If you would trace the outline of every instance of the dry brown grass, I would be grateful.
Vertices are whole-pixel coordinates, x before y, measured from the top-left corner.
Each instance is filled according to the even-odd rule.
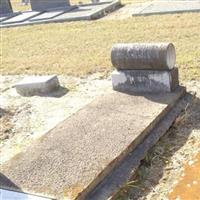
[[[123,42],[140,42],[169,41],[175,43],[177,54],[177,65],[179,68],[181,78],[189,80],[194,79],[200,79],[200,44],[200,37],[199,33],[200,21],[200,13],[189,13],[187,14],[180,14],[144,17],[137,17],[121,20],[103,20],[83,22],[62,23],[41,25],[30,26],[6,29],[1,29],[1,45],[2,49],[1,56],[2,61],[1,68],[1,73],[6,74],[50,74],[54,73],[59,74],[84,75],[100,71],[105,73],[111,70],[110,53],[110,49],[114,43]]]
[[[22,5],[21,0],[11,0],[12,5],[13,9],[13,10],[18,11],[22,11],[29,10],[31,9],[30,4],[28,5]],[[149,1],[147,0],[122,0],[122,3],[125,4],[135,3]],[[77,4],[81,3],[79,2],[86,3],[91,3],[91,0],[70,0],[70,1],[72,5]]]

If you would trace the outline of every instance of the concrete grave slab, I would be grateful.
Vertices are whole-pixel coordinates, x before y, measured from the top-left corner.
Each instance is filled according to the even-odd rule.
[[[53,200],[48,198],[32,195],[19,192],[10,191],[8,190],[0,189],[0,194],[1,200]]]
[[[19,23],[27,20],[31,18],[40,14],[40,12],[34,11],[26,11],[28,12],[24,12],[19,15],[16,16],[8,19],[8,20],[3,21],[2,24],[6,24]]]
[[[70,4],[69,0],[30,0],[30,2],[32,10],[39,11],[53,10],[57,9],[61,9],[61,10],[70,6]]]
[[[120,5],[120,1],[106,1],[104,2],[100,2],[102,3],[80,5],[77,9],[75,9],[68,13],[66,13],[55,18],[55,20],[63,21],[67,20],[68,21],[89,20],[97,19],[104,16],[108,12],[110,12],[114,10]]]
[[[38,24],[50,23],[57,22],[76,21],[81,20],[92,20],[100,18],[104,16],[108,13],[113,11],[119,7],[121,5],[120,0],[116,0],[114,1],[106,1],[94,4],[86,4],[80,5],[76,7],[71,6],[70,8],[71,10],[58,15],[52,16],[56,13],[51,13],[52,10],[45,14],[40,16],[37,17],[39,18],[34,18],[34,17],[27,19],[26,20],[22,22],[8,23],[4,23],[0,24],[0,28],[7,27],[12,27],[29,25]],[[62,9],[58,9],[57,11],[63,11],[63,7]]]
[[[38,16],[31,18],[30,21],[44,20],[51,19],[64,13],[66,11],[47,11],[49,12],[45,12],[41,14]]]
[[[118,91],[127,92],[131,92],[129,91],[136,92],[165,92],[170,92],[177,88],[179,84],[178,77],[178,70],[179,69],[175,68],[172,70],[157,71],[153,70],[115,70],[112,74],[112,81],[113,89]]]
[[[1,173],[16,185],[6,183],[6,181],[0,180],[3,187],[15,190],[19,188],[25,192],[40,194],[45,194],[54,196],[59,199],[85,199],[86,195],[91,191],[127,156],[148,136],[149,132],[153,130],[158,122],[160,122],[173,107],[179,99],[183,96],[185,92],[184,88],[179,87],[175,92],[163,94],[150,94],[136,95],[121,93],[113,91],[99,98],[61,123],[43,137],[37,141],[28,149],[1,166]],[[166,126],[169,128],[169,124]]]
[[[16,16],[22,13],[18,12],[17,13],[13,13],[5,15],[4,14],[1,18],[0,16],[0,22],[2,22]]]
[[[199,12],[200,10],[200,1],[198,0],[188,0],[190,1],[183,0],[185,1],[180,0],[176,0],[170,1],[172,0],[167,0],[165,1],[154,1],[148,2],[141,4],[135,5],[135,7],[133,7],[133,16],[141,15],[145,15],[162,14],[174,13],[191,12]]]
[[[140,165],[142,160],[144,159],[150,148],[152,148],[157,142],[167,131],[174,121],[185,108],[186,106],[187,108],[188,103],[192,101],[190,94],[186,94],[184,97],[179,100],[171,110],[167,113],[163,119],[159,121],[155,127],[149,133],[147,137],[130,153],[111,171],[112,172],[96,186],[92,192],[88,193],[88,194],[84,200],[103,200],[112,199],[113,196],[118,192],[120,187],[123,187],[125,183],[132,181],[133,176]]]
[[[68,6],[70,7],[61,10],[60,8],[60,10],[48,11],[43,13],[38,16],[31,18],[30,21],[36,21],[49,20],[54,18],[65,13],[65,12],[69,12],[69,11],[74,9],[78,7],[76,6]]]
[[[30,96],[37,95],[48,94],[48,93],[53,91],[59,87],[59,82],[57,76],[53,75],[51,76],[41,76],[27,77],[25,78],[20,82],[15,85],[17,91],[20,95],[25,96]]]
[[[1,0],[0,3],[0,16],[8,14],[12,14],[13,12],[12,7],[10,1],[11,0]]]
[[[5,17],[0,17],[0,22],[1,22],[9,18],[8,16],[3,16]]]

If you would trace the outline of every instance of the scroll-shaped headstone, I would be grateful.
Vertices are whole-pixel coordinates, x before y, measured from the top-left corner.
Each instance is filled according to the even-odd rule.
[[[176,58],[175,48],[173,44],[171,43],[130,43],[128,44],[117,44],[113,46],[111,53],[111,60],[114,67],[118,69],[141,70],[149,69],[152,70],[166,70],[171,69],[174,67]]]
[[[11,0],[0,0],[0,15],[5,15],[13,13],[12,7],[10,1]]]
[[[70,5],[70,4],[69,0],[30,0],[32,10],[39,11],[51,10],[62,9],[68,8]]]

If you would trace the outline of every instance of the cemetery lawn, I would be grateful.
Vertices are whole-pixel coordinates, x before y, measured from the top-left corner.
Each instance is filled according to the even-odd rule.
[[[199,32],[200,24],[200,13],[187,13],[185,14],[179,14],[143,17],[134,17],[121,20],[115,19],[110,20],[105,18],[96,21],[60,23],[10,28],[1,29],[1,66],[0,71],[2,75],[11,74],[58,74],[78,76],[85,76],[97,72],[101,72],[105,75],[109,73],[113,70],[110,60],[110,50],[113,44],[121,42],[159,42],[161,41],[172,42],[176,45],[177,59],[177,66],[179,69],[181,80],[200,80],[200,36]]]
[[[30,10],[31,8],[30,4],[26,5],[22,5],[21,0],[11,0],[12,7],[14,11],[21,11]],[[121,0],[122,4],[128,4],[132,3],[145,2],[149,0],[122,0],[122,2]],[[71,5],[76,5],[80,3],[80,2],[85,3],[91,3],[91,0],[70,0]]]

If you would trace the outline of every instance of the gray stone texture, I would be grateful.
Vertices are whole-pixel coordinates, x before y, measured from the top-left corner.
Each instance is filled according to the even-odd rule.
[[[164,1],[152,1],[146,2],[142,4],[135,4],[135,6],[133,8],[133,16],[145,15],[164,14],[168,14],[188,12],[200,12],[200,1],[198,0],[175,0],[168,0]]]
[[[166,92],[170,92],[174,90],[179,85],[178,78],[178,70],[179,69],[175,68],[171,70],[158,71],[150,70],[118,70],[120,71],[115,70],[112,74],[112,81],[113,89],[118,91],[125,92],[151,92],[155,93],[162,92],[160,93]]]
[[[53,91],[59,87],[59,82],[57,76],[53,75],[51,76],[45,76],[27,77],[22,80],[22,81],[15,85],[17,91],[20,95],[25,96],[43,95],[45,95]]]
[[[20,14],[8,19],[3,22],[3,23],[8,24],[18,23],[23,22],[31,18],[40,14],[40,12],[34,11],[26,11],[28,12],[24,12]]]
[[[173,44],[171,43],[130,43],[126,44],[118,44],[114,45],[111,51],[111,61],[114,67],[118,69],[131,69],[142,70],[146,69],[157,70],[166,70],[171,69],[174,67],[176,58],[175,48]]]
[[[10,1],[11,0],[0,0],[0,16],[9,14],[13,13],[12,7]]]
[[[24,192],[43,194],[47,196],[54,196],[58,199],[85,199],[85,195],[90,191],[106,176],[110,173],[113,168],[136,148],[156,125],[169,111],[183,94],[183,90],[179,90],[175,92],[163,94],[148,94],[144,96],[121,93],[114,91],[97,99],[90,104],[67,119],[30,146],[28,149],[1,166],[1,173],[11,181]],[[0,180],[3,187],[9,188],[13,190],[17,190],[16,186],[10,185],[7,181]]]
[[[30,0],[32,10],[40,11],[53,10],[66,8],[70,6],[70,4],[69,0]]]
[[[120,162],[118,166],[115,167],[107,177],[96,186],[93,191],[88,194],[84,200],[106,200],[111,199],[118,192],[120,187],[124,186],[124,184],[131,181],[138,167],[141,163],[141,160],[145,158],[145,156],[148,152],[149,149],[153,147],[156,143],[167,131],[174,121],[185,108],[188,104],[192,102],[192,98],[188,93],[184,98],[180,98],[175,104],[172,108],[156,125],[149,133],[147,137],[130,153]],[[179,89],[183,91],[182,95],[184,95],[185,89],[180,87]]]
[[[37,16],[30,19],[30,21],[31,21],[46,20],[51,19],[64,13],[66,11],[64,11],[60,10],[62,11],[53,11],[45,12]]]

